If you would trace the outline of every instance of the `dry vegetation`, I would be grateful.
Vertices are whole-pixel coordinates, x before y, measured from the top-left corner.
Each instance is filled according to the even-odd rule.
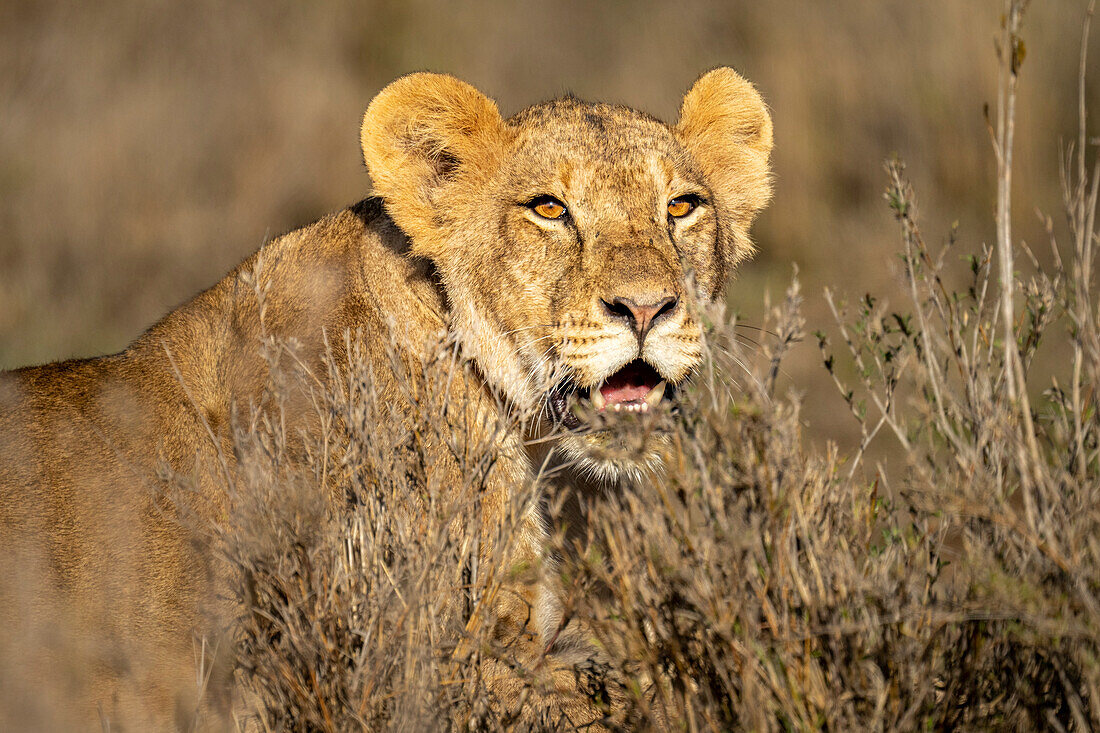
[[[839,326],[816,334],[826,369],[859,428],[852,451],[806,446],[799,398],[781,393],[783,367],[806,327],[797,283],[758,329],[748,329],[719,305],[707,313],[707,360],[676,415],[659,427],[673,432],[676,450],[661,480],[616,488],[594,509],[588,537],[558,537],[568,616],[586,621],[597,643],[589,662],[576,671],[578,695],[605,711],[608,728],[632,730],[658,724],[686,730],[1091,730],[1100,727],[1100,413],[1094,388],[1100,381],[1100,310],[1093,271],[1100,230],[1095,218],[1100,171],[1085,121],[1085,56],[1080,57],[1080,130],[1061,158],[1065,224],[1044,217],[1045,252],[1033,254],[1014,234],[1011,191],[1017,73],[1023,60],[1017,3],[1010,4],[999,40],[1002,76],[989,121],[997,170],[994,245],[948,239],[941,247],[928,244],[904,165],[887,165],[886,199],[900,233],[901,291],[892,307],[870,294],[847,307],[830,297]],[[266,343],[265,353],[282,380],[306,380],[324,429],[317,435],[286,435],[277,409],[237,417],[236,448],[241,467],[227,524],[214,529],[240,605],[236,641],[242,717],[267,730],[569,729],[570,723],[548,694],[551,659],[524,660],[489,639],[486,610],[510,569],[488,561],[478,551],[479,494],[497,448],[492,440],[472,446],[438,399],[465,368],[447,344],[432,364],[392,364],[408,385],[411,419],[374,400],[370,376],[354,356],[325,375],[305,375],[293,367],[292,344]],[[506,671],[522,682],[509,700],[488,696],[485,681]],[[873,448],[891,442],[905,458],[901,470],[876,464]],[[540,495],[538,479],[514,497],[517,511]],[[512,526],[506,520],[494,529],[493,546],[506,549]],[[961,257],[969,267],[961,285],[953,266]],[[457,465],[462,479],[439,488]]]

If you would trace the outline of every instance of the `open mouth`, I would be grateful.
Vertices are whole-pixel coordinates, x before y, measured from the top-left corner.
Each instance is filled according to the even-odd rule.
[[[646,413],[670,401],[675,394],[675,385],[670,384],[652,367],[644,361],[637,359],[630,362],[598,385],[591,388],[582,388],[571,382],[560,383],[550,394],[549,403],[554,419],[570,430],[585,424],[572,408],[576,403],[596,413]]]

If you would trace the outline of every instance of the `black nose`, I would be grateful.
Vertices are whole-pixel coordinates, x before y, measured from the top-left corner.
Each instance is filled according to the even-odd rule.
[[[657,321],[672,313],[678,305],[678,298],[672,296],[653,298],[642,298],[634,299],[620,296],[616,296],[609,299],[600,299],[609,316],[626,321],[634,331],[640,344],[644,339],[648,332]]]

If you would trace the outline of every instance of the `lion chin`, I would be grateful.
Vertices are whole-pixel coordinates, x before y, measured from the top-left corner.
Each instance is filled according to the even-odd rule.
[[[662,469],[671,444],[667,425],[676,410],[679,385],[642,358],[634,358],[598,384],[583,387],[568,379],[560,381],[546,396],[552,427],[559,432],[557,447],[561,455],[574,464],[576,470],[586,477],[607,483],[637,481]]]

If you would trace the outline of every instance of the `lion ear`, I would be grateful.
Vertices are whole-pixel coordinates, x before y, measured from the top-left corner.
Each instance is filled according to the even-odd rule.
[[[504,135],[504,125],[496,104],[473,87],[449,75],[429,73],[414,73],[398,79],[387,86],[371,101],[365,113],[361,130],[361,142],[364,159],[372,180],[375,194],[381,197],[394,220],[410,237],[415,254],[430,255],[431,244],[440,237],[441,216],[449,207],[441,206],[444,190],[461,183],[475,185],[489,171],[495,168]]]
[[[751,252],[747,231],[756,214],[771,198],[771,181],[769,158],[773,141],[772,122],[764,101],[753,85],[730,68],[719,67],[700,77],[684,97],[675,133],[709,180],[718,205],[732,219],[734,231],[726,233],[723,256],[728,268]]]

